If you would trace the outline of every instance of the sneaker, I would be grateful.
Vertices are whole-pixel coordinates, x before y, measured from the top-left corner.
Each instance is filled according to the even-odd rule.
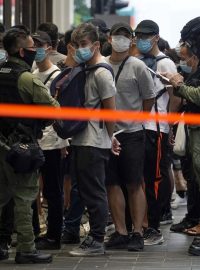
[[[105,244],[106,249],[127,249],[128,244],[129,240],[129,236],[127,235],[122,235],[118,232],[117,231],[112,234],[111,235],[109,239]]]
[[[128,251],[142,251],[144,248],[144,240],[143,236],[139,233],[137,232],[133,232],[133,233],[129,241],[128,246]]]
[[[52,240],[46,237],[40,237],[35,240],[35,245],[37,250],[57,250],[61,248],[61,244],[60,241]]]
[[[187,201],[186,197],[182,198],[177,194],[175,200],[171,202],[171,207],[174,211],[175,210],[180,206],[184,206],[187,205]]]
[[[189,220],[185,217],[183,220],[176,224],[171,225],[170,230],[170,231],[177,232],[184,232],[186,228],[187,229],[191,228],[197,225],[198,223],[198,221],[193,221]]]
[[[37,264],[46,263],[51,263],[53,258],[51,254],[43,254],[36,250],[32,252],[17,252],[15,258],[15,262],[19,264],[26,264],[39,263]]]
[[[153,228],[149,228],[145,231],[144,236],[144,245],[146,246],[159,245],[163,243],[164,241],[164,239],[162,233]]]
[[[92,236],[87,236],[86,238],[81,244],[78,248],[76,248],[69,252],[70,255],[75,256],[81,256],[79,257],[88,256],[95,256],[104,255],[105,253],[104,243],[99,242],[95,240],[94,239]]]
[[[160,220],[160,225],[172,224],[172,223],[174,219],[174,218],[171,211],[167,213],[165,213],[163,214]]]
[[[65,230],[62,235],[61,242],[61,243],[66,244],[79,244],[80,242],[80,238],[79,234],[75,234]]]
[[[188,252],[193,255],[200,256],[200,237],[195,237],[192,243],[189,248]]]
[[[9,246],[7,242],[1,242],[0,245],[0,261],[3,260],[5,260],[9,258],[9,252],[8,254]]]

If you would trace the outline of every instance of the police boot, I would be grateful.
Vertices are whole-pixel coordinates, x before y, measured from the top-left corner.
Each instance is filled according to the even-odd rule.
[[[53,258],[51,254],[47,254],[41,253],[38,251],[36,250],[32,252],[17,252],[15,258],[15,262],[19,264],[23,264],[36,263],[40,264],[43,263],[51,263]]]
[[[9,252],[8,254],[9,247],[7,242],[1,242],[0,245],[0,260],[4,260],[9,258]]]

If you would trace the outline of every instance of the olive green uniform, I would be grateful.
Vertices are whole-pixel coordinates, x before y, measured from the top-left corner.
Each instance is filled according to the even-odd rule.
[[[195,174],[195,178],[198,183],[198,184],[200,188],[200,125],[190,125],[189,127],[188,125],[189,137],[188,149],[192,159],[193,169]],[[183,84],[182,86],[178,88],[175,92],[175,94],[186,99],[186,100],[191,102],[197,105],[198,106],[200,106],[200,87],[186,86],[188,85]]]
[[[12,197],[14,201],[15,228],[17,232],[17,252],[29,252],[35,250],[33,229],[32,228],[32,216],[31,205],[33,201],[36,197],[38,193],[38,181],[39,175],[38,170],[32,173],[26,174],[15,174],[12,168],[5,160],[7,150],[0,146],[0,217],[1,215],[2,207],[8,203]],[[18,87],[20,95],[23,100],[25,104],[35,104],[42,105],[59,106],[56,100],[51,97],[48,93],[48,89],[32,74],[29,72],[25,72],[20,75],[18,82]],[[25,68],[29,68],[25,62],[17,58],[12,57],[8,60],[17,63],[18,63]]]

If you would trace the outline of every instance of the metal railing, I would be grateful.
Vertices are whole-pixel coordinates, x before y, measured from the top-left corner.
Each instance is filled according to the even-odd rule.
[[[0,2],[1,20],[1,21],[5,26],[7,30],[10,26],[17,24],[25,24],[32,32],[36,30],[37,26],[41,23],[46,22],[51,22],[52,20],[52,4],[53,0],[1,0]]]

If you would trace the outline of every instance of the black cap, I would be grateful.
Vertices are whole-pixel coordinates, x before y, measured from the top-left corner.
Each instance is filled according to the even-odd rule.
[[[150,20],[144,20],[140,22],[137,26],[134,32],[137,34],[137,33],[150,34],[159,34],[159,27],[154,21]]]
[[[115,33],[119,30],[124,29],[132,35],[133,35],[133,30],[130,25],[122,22],[118,23],[117,23],[112,26],[110,31],[110,35],[116,34]]]
[[[43,31],[37,31],[37,32],[32,34],[33,41],[34,40],[38,41],[43,44],[48,43],[50,45],[52,44],[50,36],[45,32]]]
[[[89,20],[86,22],[93,24],[93,25],[98,27],[100,31],[101,32],[106,33],[111,30],[107,27],[106,22],[101,19],[97,18],[94,18]]]

